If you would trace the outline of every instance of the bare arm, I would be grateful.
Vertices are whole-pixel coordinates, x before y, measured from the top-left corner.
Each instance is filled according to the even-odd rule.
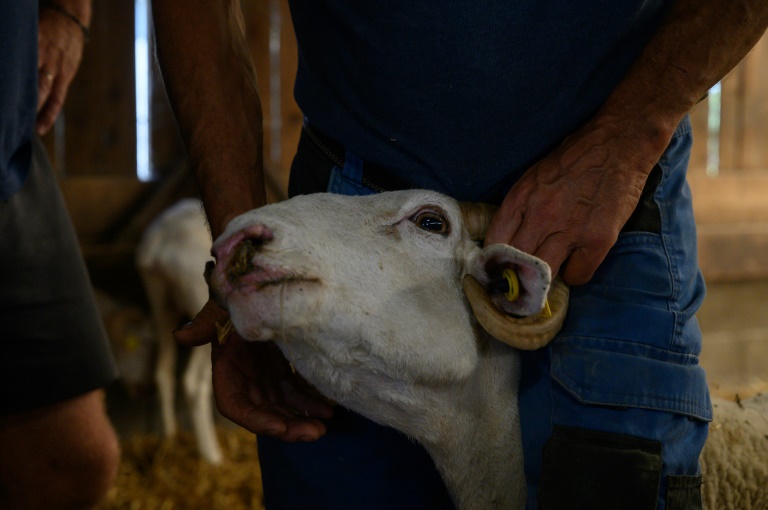
[[[673,3],[664,21],[629,72],[593,119],[566,139],[555,151],[532,167],[508,193],[488,232],[486,243],[508,243],[548,261],[554,272],[560,271],[566,282],[575,285],[586,283],[617,240],[619,232],[635,208],[648,175],[668,144],[678,124],[701,97],[742,59],[760,38],[768,25],[768,3],[763,0],[678,0]]]
[[[238,0],[152,0],[158,56],[167,90],[189,153],[214,238],[218,236],[233,217],[265,203],[262,160],[262,113],[254,69],[244,36],[243,22]],[[315,394],[299,376],[293,372],[278,349],[268,342],[247,342],[233,332],[222,345],[217,340],[216,325],[225,323],[228,317],[225,311],[210,300],[190,324],[174,333],[175,340],[188,345],[198,345],[211,342],[212,347],[213,385],[217,406],[223,415],[253,432],[292,441],[312,441],[326,433],[326,426],[317,418],[328,418],[333,409]]]
[[[263,179],[263,141],[262,112],[254,68],[245,40],[242,16],[238,0],[213,1],[207,0],[152,0],[153,16],[156,30],[157,52],[167,91],[187,147],[214,237],[221,233],[230,219],[236,215],[266,203]]]

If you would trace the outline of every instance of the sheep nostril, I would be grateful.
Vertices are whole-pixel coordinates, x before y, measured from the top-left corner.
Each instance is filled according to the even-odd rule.
[[[258,248],[264,241],[260,239],[246,238],[239,243],[234,250],[232,256],[227,265],[226,270],[227,281],[231,284],[235,284],[239,281],[241,277],[251,272],[254,269],[253,258]]]
[[[254,267],[253,259],[262,246],[273,240],[273,231],[264,225],[253,225],[237,232],[215,247],[212,252],[220,267],[219,274],[230,284],[235,284],[245,275],[253,271]]]

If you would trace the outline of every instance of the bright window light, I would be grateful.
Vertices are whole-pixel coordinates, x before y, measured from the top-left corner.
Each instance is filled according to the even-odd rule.
[[[706,174],[711,177],[715,177],[719,175],[720,165],[719,157],[721,109],[721,85],[719,82],[709,90],[708,101],[708,126],[707,149],[707,159]]]
[[[135,76],[136,131],[136,169],[138,179],[143,182],[152,180],[155,176],[151,164],[150,119],[150,62],[148,32],[148,9],[147,0],[135,0],[135,38],[134,42]]]

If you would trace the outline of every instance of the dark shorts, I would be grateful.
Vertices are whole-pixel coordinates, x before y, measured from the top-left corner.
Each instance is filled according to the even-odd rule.
[[[0,337],[0,415],[7,415],[59,402],[91,391],[112,382],[117,376],[108,341],[94,299],[92,289],[73,227],[44,148],[39,140],[35,138],[30,172],[22,189],[6,202],[0,202]]]

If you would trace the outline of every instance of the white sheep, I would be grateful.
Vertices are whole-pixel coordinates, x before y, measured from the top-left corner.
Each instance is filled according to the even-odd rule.
[[[474,239],[481,237],[492,210],[461,205],[445,196],[422,190],[357,197],[321,194],[299,197],[247,213],[233,220],[214,246],[218,264],[208,280],[218,301],[230,311],[234,325],[245,339],[274,340],[298,371],[328,397],[369,418],[402,431],[421,442],[430,453],[459,509],[511,509],[524,507],[525,491],[517,401],[518,357],[516,349],[493,340],[492,336],[524,349],[543,346],[559,329],[567,305],[567,290],[557,279],[548,295],[555,315],[550,320],[538,316],[551,277],[545,263],[505,245],[481,249]],[[707,509],[768,509],[768,396],[742,405],[715,400],[715,419],[701,460],[705,478],[702,494]],[[505,267],[516,270],[524,288],[518,301],[509,302],[498,285]],[[519,320],[510,319],[507,314],[531,317]]]
[[[136,261],[147,295],[158,339],[158,351],[155,374],[161,408],[161,416],[165,435],[171,438],[176,432],[177,426],[174,402],[177,347],[171,333],[184,317],[191,318],[199,311],[208,299],[208,287],[203,276],[204,265],[210,260],[211,239],[201,203],[194,199],[184,199],[165,211],[146,229],[137,250]],[[214,465],[222,462],[222,454],[215,432],[211,399],[212,389],[211,378],[210,345],[193,349],[183,376],[183,387],[199,451],[204,459]]]
[[[721,399],[713,399],[714,419],[710,427],[709,436],[701,458],[702,471],[704,475],[704,483],[702,487],[702,496],[705,510],[768,510],[768,394],[762,394],[747,400],[734,402]]]
[[[481,219],[447,196],[425,191],[404,191],[359,198],[325,194],[303,196],[255,210],[234,219],[214,245],[218,264],[208,279],[217,300],[227,308],[239,333],[250,340],[274,340],[296,369],[328,397],[374,421],[399,429],[422,443],[431,455],[459,509],[522,509],[526,496],[517,401],[519,366],[517,350],[492,339],[486,329],[499,339],[527,348],[536,348],[551,339],[563,323],[568,289],[558,280],[549,296],[553,317],[540,317],[550,285],[550,270],[544,262],[504,244],[481,249],[476,242],[490,211],[481,207]],[[513,269],[522,285],[518,298],[510,302],[499,285],[504,269]],[[473,320],[473,309],[483,328]],[[527,317],[515,320],[506,314]],[[464,298],[463,285],[472,305]]]

